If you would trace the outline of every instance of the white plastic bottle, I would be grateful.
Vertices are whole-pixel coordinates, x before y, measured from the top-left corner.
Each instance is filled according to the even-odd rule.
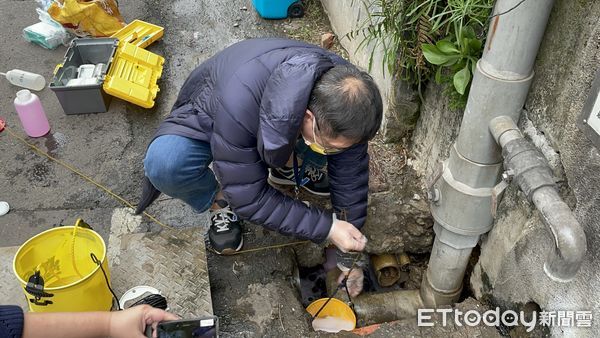
[[[38,74],[33,73],[17,69],[13,69],[5,73],[0,73],[0,75],[4,75],[11,84],[32,90],[39,91],[44,88],[46,83],[44,77]]]

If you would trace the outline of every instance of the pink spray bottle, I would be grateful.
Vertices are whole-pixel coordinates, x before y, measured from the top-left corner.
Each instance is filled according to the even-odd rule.
[[[14,105],[26,134],[32,137],[40,137],[46,135],[50,130],[49,123],[38,96],[25,89],[17,92],[17,96],[14,101]]]

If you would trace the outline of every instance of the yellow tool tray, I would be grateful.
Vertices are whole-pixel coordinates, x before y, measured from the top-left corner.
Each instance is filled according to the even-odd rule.
[[[155,25],[139,20],[135,20],[126,26],[112,35],[111,37],[119,39],[120,42],[129,43],[141,48],[144,48],[163,37],[164,29],[165,28]]]
[[[104,91],[110,95],[117,97],[145,108],[150,108],[154,106],[156,96],[159,90],[157,83],[162,74],[164,58],[134,45],[125,42],[117,51],[104,82],[103,87]]]
[[[154,106],[156,96],[159,90],[157,83],[162,74],[164,61],[163,57],[145,50],[144,47],[159,39],[163,36],[163,28],[140,20],[135,20],[112,36],[119,39],[119,44],[111,65],[105,78],[103,86],[104,91],[110,95],[117,97],[145,108],[150,108]]]

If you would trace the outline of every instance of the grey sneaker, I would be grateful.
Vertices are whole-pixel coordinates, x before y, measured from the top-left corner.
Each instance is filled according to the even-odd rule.
[[[330,196],[327,173],[312,166],[307,165],[304,171],[303,180],[307,182],[300,187],[311,193],[320,196]],[[293,168],[285,167],[272,169],[271,168],[268,180],[271,184],[288,185],[292,186],[296,185]]]
[[[212,247],[218,254],[226,255],[230,255],[241,249],[243,245],[242,229],[239,217],[233,211],[225,201],[215,201],[223,208],[215,210],[210,210],[211,225],[208,234],[209,240]]]

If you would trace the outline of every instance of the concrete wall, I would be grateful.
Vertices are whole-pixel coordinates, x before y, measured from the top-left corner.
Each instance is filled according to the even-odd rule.
[[[509,190],[502,203],[500,216],[494,228],[481,243],[481,256],[470,281],[478,297],[489,295],[494,299],[507,305],[532,301],[538,303],[545,310],[594,310],[595,329],[564,329],[564,335],[575,337],[596,336],[600,326],[600,280],[599,276],[600,262],[600,154],[576,125],[600,61],[600,3],[592,0],[584,1],[557,0],[535,66],[536,75],[525,106],[527,113],[521,124],[526,133],[544,152],[549,159],[560,182],[564,196],[585,230],[588,242],[588,255],[577,277],[573,282],[565,284],[553,282],[546,277],[542,269],[546,253],[554,246],[551,237],[539,219],[539,215],[515,189]],[[563,330],[556,328],[551,331],[555,335],[563,335]]]
[[[592,0],[582,1],[557,0],[535,66],[536,73],[520,124],[523,131],[542,150],[552,166],[561,186],[562,195],[573,209],[578,220],[584,227],[588,242],[588,255],[575,281],[565,284],[551,281],[542,270],[547,253],[554,245],[551,235],[541,221],[538,213],[520,192],[512,186],[507,191],[499,208],[498,217],[492,231],[482,237],[480,258],[471,277],[471,286],[476,297],[499,305],[516,309],[527,302],[535,302],[545,311],[568,310],[593,310],[595,318],[600,318],[600,277],[600,208],[600,154],[576,125],[600,61],[600,3]],[[413,136],[412,155],[415,159],[414,168],[426,178],[430,175],[438,162],[447,158],[450,147],[456,137],[462,116],[462,111],[452,111],[447,108],[447,101],[437,85],[430,84],[426,92],[420,118]],[[595,319],[594,329],[554,327],[551,331],[554,336],[587,337],[596,336],[600,326],[600,319]]]
[[[418,117],[419,101],[417,93],[413,90],[409,89],[407,85],[396,80],[385,70],[381,67],[383,54],[381,46],[375,46],[373,61],[373,66],[370,73],[376,81],[383,96],[385,114],[382,129],[382,133],[387,141],[396,141],[407,135],[414,127]],[[351,61],[366,70],[368,69],[370,53],[374,46],[370,45],[359,50],[358,47],[362,40],[360,36],[353,39],[348,38],[345,34],[355,31],[361,27],[366,18],[363,0],[321,0],[323,6],[329,17],[332,28],[343,47],[349,52]]]
[[[376,141],[370,146],[371,166],[369,216],[362,231],[369,239],[367,251],[377,254],[391,252],[427,253],[430,249],[433,239],[432,222],[427,203],[422,196],[418,174],[413,169],[411,163],[406,163],[401,157],[402,149],[393,145],[383,145]],[[371,74],[377,83],[383,97],[385,106],[382,133],[386,141],[396,141],[407,137],[414,128],[417,122],[420,102],[417,93],[406,84],[391,77],[389,73],[382,68],[382,49],[376,46]],[[365,20],[365,10],[362,0],[322,0],[323,6],[329,17],[332,28],[343,46],[348,52],[353,63],[367,70],[373,45],[358,49],[363,37],[350,39],[345,35],[360,28]]]
[[[570,310],[594,310],[594,329],[554,327],[550,330],[554,336],[587,337],[596,336],[600,329],[600,194],[600,153],[578,128],[576,124],[600,62],[600,2],[592,0],[557,0],[535,66],[536,75],[527,100],[521,126],[525,133],[544,153],[550,162],[559,181],[562,195],[573,209],[576,217],[585,229],[588,242],[588,255],[576,279],[566,284],[551,281],[543,272],[543,263],[549,250],[553,248],[552,237],[541,221],[538,213],[519,191],[513,185],[505,192],[493,230],[480,240],[481,253],[469,282],[476,297],[499,305],[516,309],[527,302],[535,302],[545,311]],[[444,160],[458,132],[463,111],[450,111],[439,86],[430,83],[425,93],[425,99],[420,109],[420,117],[413,134],[410,155],[413,159],[413,168],[422,179],[429,177],[439,161]],[[358,9],[349,6],[349,1],[323,0],[336,33],[341,29],[355,23]],[[359,53],[352,58],[359,62],[365,58],[364,53]],[[346,47],[352,53],[349,42]]]
[[[520,124],[524,132],[541,149],[551,164],[558,179],[562,194],[574,211],[577,219],[584,227],[588,241],[588,255],[576,280],[566,284],[551,281],[542,270],[547,253],[554,245],[551,235],[541,221],[538,213],[520,192],[511,185],[503,198],[493,230],[481,238],[481,255],[470,280],[475,297],[515,309],[528,302],[535,302],[544,310],[593,310],[595,317],[600,318],[600,277],[600,208],[600,154],[576,125],[600,61],[600,2],[557,0],[535,66],[536,73]],[[415,158],[414,168],[425,177],[431,174],[439,161],[447,158],[450,147],[456,137],[462,116],[462,111],[452,111],[447,108],[447,100],[436,85],[429,85],[418,124],[414,132],[412,154]],[[553,327],[552,335],[578,337],[595,336],[600,326],[600,320],[595,319],[594,329]]]

